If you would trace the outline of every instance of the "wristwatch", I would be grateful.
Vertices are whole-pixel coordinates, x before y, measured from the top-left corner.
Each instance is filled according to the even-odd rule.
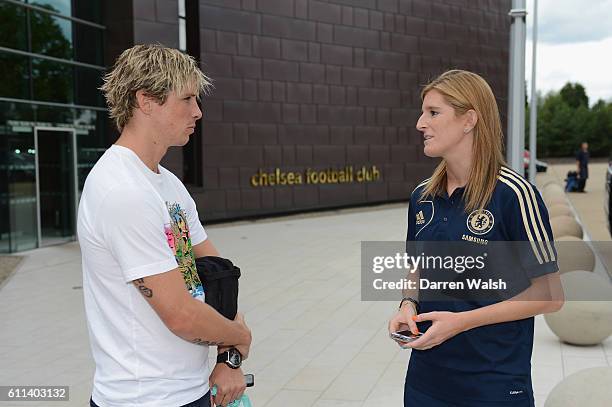
[[[217,357],[217,363],[224,363],[234,370],[240,367],[242,363],[242,356],[240,352],[235,348],[231,348],[224,352],[220,353]]]
[[[399,307],[397,308],[401,309],[401,308],[405,302],[410,302],[414,305],[415,311],[418,315],[420,312],[420,306],[417,300],[414,299],[410,297],[404,297],[401,301]]]

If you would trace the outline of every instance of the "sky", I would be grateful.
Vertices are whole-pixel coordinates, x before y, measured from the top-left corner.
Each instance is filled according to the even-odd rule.
[[[612,103],[612,0],[538,0],[538,27],[536,53],[536,87],[538,92],[545,94],[552,90],[557,91],[567,82],[578,82],[585,87],[591,106],[600,98]],[[531,88],[533,13],[534,0],[527,0],[527,36],[525,77],[528,83],[527,90],[529,95]]]

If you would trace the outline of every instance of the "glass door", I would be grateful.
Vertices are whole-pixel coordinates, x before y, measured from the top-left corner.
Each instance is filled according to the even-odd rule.
[[[35,134],[37,205],[38,223],[38,246],[41,247],[66,242],[74,239],[76,235],[77,185],[76,133],[74,129],[46,127],[35,127]]]

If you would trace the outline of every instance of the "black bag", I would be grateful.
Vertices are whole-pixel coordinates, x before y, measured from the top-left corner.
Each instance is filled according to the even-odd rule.
[[[204,287],[205,298],[205,302],[218,311],[222,315],[231,320],[235,318],[237,312],[238,290],[238,280],[240,276],[240,269],[233,264],[230,260],[224,258],[213,256],[207,256],[196,259],[197,272]]]
[[[576,192],[579,188],[579,180],[578,173],[575,171],[568,171],[566,180],[565,191],[568,192]]]

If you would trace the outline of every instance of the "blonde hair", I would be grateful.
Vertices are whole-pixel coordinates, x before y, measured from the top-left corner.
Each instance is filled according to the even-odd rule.
[[[466,212],[485,208],[490,201],[496,184],[499,171],[505,163],[503,155],[503,136],[498,107],[493,93],[487,82],[480,76],[472,72],[460,70],[449,70],[438,77],[424,87],[421,93],[422,100],[429,91],[434,90],[438,91],[453,108],[457,117],[472,109],[476,112],[478,119],[473,131],[472,161],[469,176],[463,197]],[[447,178],[446,160],[442,160],[427,183],[421,195],[421,199],[430,196],[441,195],[446,188]]]
[[[194,58],[175,49],[165,47],[159,44],[145,44],[134,46],[122,52],[115,62],[113,69],[104,76],[104,83],[100,88],[104,95],[109,109],[109,115],[114,120],[120,132],[130,120],[137,105],[136,92],[141,89],[149,96],[155,99],[159,104],[163,104],[171,91],[181,92],[193,86],[198,98],[201,92],[207,93],[210,89],[212,81],[200,70]]]

